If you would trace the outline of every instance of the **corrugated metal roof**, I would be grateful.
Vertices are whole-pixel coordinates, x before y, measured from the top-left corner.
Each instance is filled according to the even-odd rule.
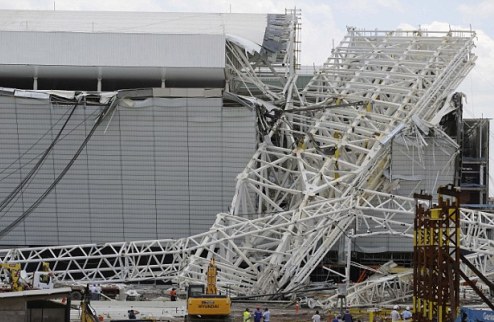
[[[107,33],[139,33],[162,34],[230,34],[248,39],[258,44],[262,44],[264,35],[267,25],[267,14],[213,13],[181,13],[159,12],[108,12],[78,11],[36,11],[14,10],[0,10],[0,31],[40,31],[51,32],[55,31],[76,32]]]

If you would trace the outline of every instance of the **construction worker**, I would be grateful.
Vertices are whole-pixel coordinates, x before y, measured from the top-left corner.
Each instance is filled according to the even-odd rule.
[[[342,319],[345,322],[353,322],[353,318],[351,314],[348,309],[346,309]]]
[[[97,300],[97,295],[96,286],[95,284],[91,284],[89,285],[90,299],[93,300]]]
[[[52,275],[50,267],[48,262],[43,262],[42,264],[41,271],[47,273],[45,274],[40,275],[40,282],[47,284],[50,282],[51,275]]]
[[[270,320],[271,313],[270,312],[268,308],[265,308],[265,310],[263,314],[263,321],[265,322],[269,322]]]
[[[130,310],[128,310],[128,319],[136,319],[136,315],[139,314],[140,314],[140,312],[134,309],[132,305]]]
[[[245,308],[247,309],[243,312],[243,322],[250,322],[251,320],[251,314],[249,308]]]
[[[315,314],[312,317],[312,322],[321,322],[321,317],[319,313],[320,312],[316,310]]]
[[[393,308],[393,310],[391,312],[391,320],[392,322],[396,322],[400,320],[401,316],[400,318],[400,313],[398,312],[399,308],[398,304],[397,306],[396,304]]]
[[[412,313],[410,311],[410,307],[408,306],[406,306],[405,310],[401,313],[402,319],[405,320],[411,320],[412,318]]]
[[[176,301],[177,299],[177,293],[175,288],[172,288],[169,294],[170,294],[170,300],[172,301]]]
[[[256,311],[255,309],[253,316],[254,314],[254,322],[261,322],[261,321],[263,314],[260,308],[258,307],[257,306]]]

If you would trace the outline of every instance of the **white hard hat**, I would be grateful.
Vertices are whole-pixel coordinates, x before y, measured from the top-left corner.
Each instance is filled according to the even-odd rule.
[[[399,309],[399,307],[400,306],[396,305],[392,308],[395,310]]]
[[[410,306],[406,306],[406,310],[410,310]]]

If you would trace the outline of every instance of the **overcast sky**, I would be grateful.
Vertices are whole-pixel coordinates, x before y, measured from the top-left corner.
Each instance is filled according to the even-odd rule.
[[[301,60],[304,65],[321,65],[329,55],[333,42],[337,45],[346,32],[346,26],[369,29],[392,30],[397,28],[408,29],[416,29],[421,28],[429,30],[471,29],[477,32],[476,48],[475,52],[478,56],[476,66],[458,89],[467,95],[467,104],[464,114],[465,118],[481,117],[494,118],[494,110],[490,105],[494,95],[494,0],[471,0],[467,1],[449,0],[303,0],[296,1],[287,0],[132,0],[0,0],[0,9],[71,10],[104,10],[184,12],[224,12],[247,13],[283,13],[285,9],[300,8],[302,15],[302,49]],[[491,125],[491,150],[494,150],[494,130]],[[491,156],[491,167],[494,174],[494,163]],[[490,195],[494,194],[492,187]]]

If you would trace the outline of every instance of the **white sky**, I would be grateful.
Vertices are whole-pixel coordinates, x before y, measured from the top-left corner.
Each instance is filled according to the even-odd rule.
[[[494,18],[494,0],[471,0],[467,1],[449,0],[298,0],[132,0],[0,0],[0,9],[64,10],[123,11],[203,12],[273,13],[283,13],[285,9],[300,8],[302,12],[302,50],[301,59],[303,65],[321,65],[330,54],[333,42],[337,45],[346,32],[346,26],[368,29],[391,30],[398,28],[407,29],[421,28],[433,30],[464,29],[472,29],[477,32],[476,51],[478,59],[475,67],[463,82],[459,89],[467,95],[467,105],[464,112],[464,118],[482,117],[494,119],[494,110],[490,107],[491,99],[494,99]],[[491,151],[494,152],[494,128],[491,127]],[[494,194],[494,180],[491,180],[491,195]],[[494,175],[494,158],[491,156],[491,167]]]

